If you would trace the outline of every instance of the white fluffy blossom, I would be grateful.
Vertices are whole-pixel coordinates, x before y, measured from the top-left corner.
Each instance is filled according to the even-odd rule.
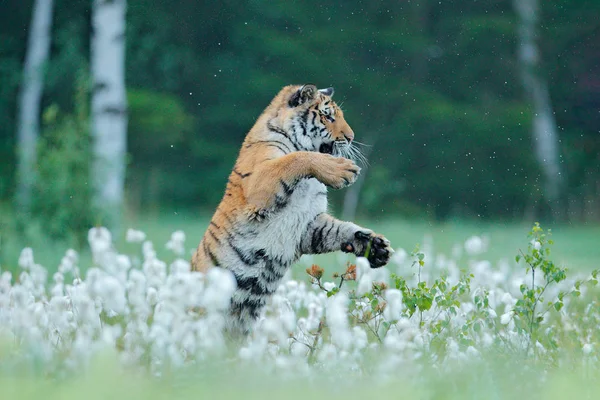
[[[130,243],[141,243],[146,239],[146,235],[144,232],[137,230],[132,229],[128,229],[126,233],[126,241]]]
[[[508,262],[493,264],[485,260],[469,259],[468,269],[473,275],[470,290],[455,297],[446,295],[464,274],[459,256],[463,249],[471,256],[485,252],[488,240],[479,236],[472,236],[449,257],[434,253],[432,240],[428,238],[423,248],[429,260],[418,276],[406,252],[399,248],[391,259],[398,273],[412,291],[402,293],[389,278],[390,268],[371,269],[367,258],[357,258],[357,283],[347,282],[337,291],[337,282],[323,282],[324,291],[304,279],[294,280],[289,272],[260,313],[259,319],[247,337],[230,340],[223,328],[230,323],[229,308],[237,283],[230,271],[213,267],[206,274],[192,271],[185,255],[185,235],[179,231],[173,233],[166,247],[179,257],[168,264],[158,257],[153,243],[140,231],[128,230],[126,240],[141,247],[132,255],[120,254],[106,228],[92,228],[88,236],[94,266],[81,265],[84,274],[79,273],[80,256],[73,250],[68,250],[52,274],[35,262],[32,248],[21,251],[18,272],[0,271],[0,337],[19,344],[19,354],[9,357],[33,357],[48,368],[78,369],[87,365],[98,352],[118,348],[120,360],[128,366],[142,365],[159,376],[162,370],[204,362],[214,356],[233,364],[242,361],[272,373],[318,375],[326,370],[345,378],[363,375],[365,360],[379,361],[374,370],[391,379],[400,371],[419,371],[418,366],[431,359],[442,369],[454,364],[445,362],[483,361],[490,349],[501,346],[522,351],[528,348],[539,356],[552,352],[551,347],[537,342],[530,348],[527,335],[518,330],[519,314],[515,312],[520,283],[528,282],[523,270],[514,270]],[[573,311],[570,298],[565,298],[564,307],[556,320],[546,315],[541,325],[557,324],[580,344],[585,363],[597,363],[597,335],[593,329],[580,325],[581,320],[590,328],[600,324],[597,302],[591,301],[581,316]],[[415,309],[414,298],[418,281],[430,288],[443,272],[445,287],[438,285],[428,310]],[[567,291],[574,285],[572,281],[546,291],[546,299],[555,298],[560,291]],[[382,282],[382,292],[374,291],[373,282]],[[444,352],[432,352],[432,347],[444,345]]]
[[[480,254],[486,251],[487,248],[485,240],[479,236],[471,236],[465,241],[464,246],[465,250],[468,254],[472,256]]]

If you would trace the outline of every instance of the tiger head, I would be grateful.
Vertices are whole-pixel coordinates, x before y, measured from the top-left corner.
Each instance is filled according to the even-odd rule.
[[[305,151],[316,151],[342,157],[363,159],[362,155],[355,145],[353,130],[345,120],[343,111],[332,99],[334,88],[318,89],[315,85],[308,84],[301,86],[286,86],[276,98],[277,116],[280,125],[293,139],[297,147]]]

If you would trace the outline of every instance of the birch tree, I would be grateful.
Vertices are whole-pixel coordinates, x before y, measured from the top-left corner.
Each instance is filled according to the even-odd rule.
[[[18,210],[24,215],[28,215],[30,211],[32,198],[32,191],[35,178],[36,152],[40,126],[40,108],[44,78],[44,68],[48,58],[51,39],[52,16],[53,10],[53,0],[34,0],[33,11],[24,66],[24,71],[19,100],[19,106],[17,140],[17,183],[16,201]]]
[[[518,56],[524,88],[532,104],[534,113],[532,131],[534,152],[543,174],[543,180],[544,197],[549,203],[555,216],[560,212],[558,203],[560,199],[563,180],[559,157],[559,140],[550,97],[547,85],[540,71],[540,59],[539,50],[536,43],[536,25],[538,21],[539,5],[538,0],[514,0],[513,4],[519,19],[519,43]]]
[[[102,224],[113,228],[117,227],[123,206],[124,190],[127,120],[127,107],[125,83],[125,30],[126,0],[93,0],[92,16],[91,65],[93,87],[91,112],[93,144],[92,149],[93,155],[92,172],[95,203],[103,215]]]

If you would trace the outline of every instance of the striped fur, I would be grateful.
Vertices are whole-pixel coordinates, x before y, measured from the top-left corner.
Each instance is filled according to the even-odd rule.
[[[204,272],[215,265],[233,271],[238,287],[232,299],[229,326],[233,332],[247,333],[269,297],[277,288],[285,272],[303,254],[317,254],[341,250],[363,256],[370,243],[369,260],[373,268],[387,264],[391,251],[386,239],[352,223],[340,221],[327,214],[327,188],[343,188],[354,182],[361,168],[345,156],[349,156],[354,133],[343,117],[343,113],[332,99],[333,88],[319,90],[313,85],[284,87],[259,118],[246,137],[227,184],[224,196],[213,217],[207,230],[192,259],[192,269]]]

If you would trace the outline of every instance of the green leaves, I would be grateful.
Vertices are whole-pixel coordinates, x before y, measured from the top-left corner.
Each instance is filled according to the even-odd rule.
[[[559,293],[557,300],[548,303],[548,308],[540,311],[537,306],[545,301],[543,296],[548,288],[561,282],[567,278],[567,269],[559,267],[549,258],[551,254],[551,246],[555,243],[550,239],[551,231],[544,231],[537,221],[528,234],[529,242],[526,254],[521,251],[515,258],[516,262],[524,261],[526,274],[531,274],[531,284],[524,283],[519,287],[522,297],[518,299],[513,309],[517,329],[529,337],[528,348],[533,347],[535,352],[536,347],[535,343],[539,342],[546,348],[556,347],[556,343],[546,335],[541,335],[539,331],[544,321],[546,314],[551,311],[560,312],[564,306],[563,299],[567,294],[563,292]],[[576,281],[573,289],[568,293],[571,297],[579,297],[581,293],[580,289],[582,282]],[[542,273],[543,279],[542,285],[537,285],[535,277],[538,271]],[[593,277],[588,282],[592,282]]]

